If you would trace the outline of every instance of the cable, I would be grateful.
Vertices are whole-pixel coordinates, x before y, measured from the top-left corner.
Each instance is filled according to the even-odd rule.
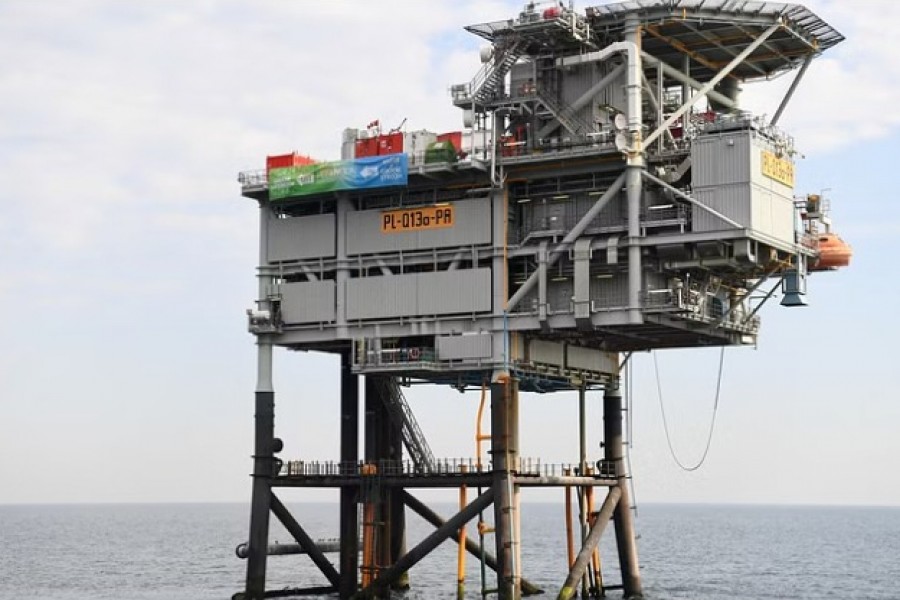
[[[696,465],[690,466],[686,466],[679,459],[674,449],[671,438],[663,402],[662,392],[656,352],[653,352],[653,358],[656,377],[657,392],[662,418],[667,444],[671,455],[675,463],[683,470],[689,472],[695,471],[703,465],[710,449],[711,443],[715,428],[720,396],[723,369],[725,348],[723,345],[720,352],[719,367],[713,411],[708,435],[703,453]]]

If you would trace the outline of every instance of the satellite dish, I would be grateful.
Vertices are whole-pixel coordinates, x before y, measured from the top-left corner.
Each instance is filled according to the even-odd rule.
[[[493,56],[494,50],[493,46],[485,46],[480,48],[480,59],[482,63],[486,63],[490,61]]]
[[[615,137],[614,141],[616,148],[620,151],[625,152],[628,148],[628,141],[626,136],[622,133],[618,133]]]
[[[623,113],[617,113],[614,118],[614,125],[617,130],[622,130],[626,129],[628,124],[626,115]]]

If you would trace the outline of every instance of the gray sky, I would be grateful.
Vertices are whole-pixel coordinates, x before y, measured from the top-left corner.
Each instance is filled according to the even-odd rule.
[[[338,158],[342,128],[372,121],[440,131],[459,129],[462,115],[450,104],[448,85],[468,80],[478,68],[478,39],[461,30],[464,24],[510,17],[520,2],[324,2],[173,0],[151,2],[5,0],[0,9],[0,292],[0,503],[127,501],[243,501],[249,497],[255,351],[242,314],[255,298],[256,215],[253,203],[241,197],[236,172],[263,167],[265,155],[298,150],[322,159]],[[900,412],[896,342],[900,332],[892,306],[900,296],[897,274],[900,208],[894,181],[900,161],[896,140],[900,124],[900,43],[882,24],[900,22],[900,2],[815,0],[807,4],[849,39],[814,63],[782,122],[806,157],[798,166],[798,193],[829,188],[836,228],[855,248],[852,268],[811,278],[808,309],[765,308],[759,348],[727,350],[719,421],[707,466],[690,475],[676,469],[666,448],[650,355],[636,356],[634,463],[638,501],[684,501],[900,505]],[[276,361],[277,425],[286,442],[285,457],[331,460],[337,456],[337,363],[329,356],[279,352]],[[683,461],[692,462],[702,450],[712,406],[718,350],[661,352],[659,363],[673,441]],[[421,386],[407,393],[437,456],[471,456],[477,395]],[[574,395],[522,396],[522,454],[552,461],[574,460],[578,452]],[[788,79],[745,89],[745,99],[757,112],[773,113]],[[590,398],[593,455],[600,431],[599,394]]]

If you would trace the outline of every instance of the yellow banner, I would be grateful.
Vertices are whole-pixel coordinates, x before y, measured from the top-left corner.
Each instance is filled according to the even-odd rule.
[[[438,205],[408,209],[400,209],[381,212],[381,232],[385,234],[453,227],[455,222],[455,214],[453,205]]]
[[[766,176],[782,183],[790,187],[794,187],[795,181],[795,169],[794,165],[790,160],[782,158],[771,152],[762,150],[762,174]]]

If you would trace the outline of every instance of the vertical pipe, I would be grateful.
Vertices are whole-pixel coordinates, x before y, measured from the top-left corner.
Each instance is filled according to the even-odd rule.
[[[586,389],[583,382],[579,389],[579,474],[584,475],[586,467]],[[582,544],[587,536],[589,512],[586,508],[585,498],[586,492],[586,488],[580,486],[578,489],[579,509],[580,541]],[[587,577],[582,579],[582,596],[587,597]]]
[[[628,232],[628,290],[629,322],[633,324],[642,324],[642,316],[640,308],[640,292],[642,284],[642,274],[640,236],[640,215],[642,188],[642,180],[641,173],[644,167],[642,153],[642,128],[643,124],[642,105],[642,89],[640,77],[642,70],[640,49],[641,45],[641,31],[637,16],[631,16],[626,19],[624,36],[626,41],[634,44],[637,50],[628,54],[629,63],[627,89],[628,126],[631,139],[627,157],[625,186],[627,198]]]
[[[575,551],[573,529],[571,506],[571,485],[566,485],[564,489],[565,493],[565,521],[566,529],[567,551],[567,566],[570,570],[573,565],[575,558]],[[564,469],[564,476],[570,476],[572,472],[568,469]]]
[[[358,503],[359,487],[342,486],[340,492],[340,537],[341,541],[340,562],[340,580],[339,596],[342,600],[348,599],[357,592],[358,580],[358,554],[359,550],[358,525]],[[352,359],[351,351],[348,349],[341,352],[341,447],[340,458],[342,472],[356,473],[358,460],[359,412],[359,397],[357,376],[351,372]]]
[[[467,536],[465,523],[463,523],[459,529],[458,540],[457,569],[457,596],[458,600],[463,600],[465,596],[465,574],[466,544]],[[459,510],[460,512],[467,506],[467,490],[465,484],[461,484],[459,490]],[[460,465],[460,472],[464,474],[467,472],[467,465]]]
[[[620,498],[613,515],[619,560],[625,598],[642,598],[642,587],[640,577],[634,527],[631,510],[630,490],[628,484],[628,474],[624,456],[622,414],[623,410],[621,389],[611,387],[606,389],[604,396],[604,437],[605,459],[614,463],[617,480],[616,488],[620,491]]]

